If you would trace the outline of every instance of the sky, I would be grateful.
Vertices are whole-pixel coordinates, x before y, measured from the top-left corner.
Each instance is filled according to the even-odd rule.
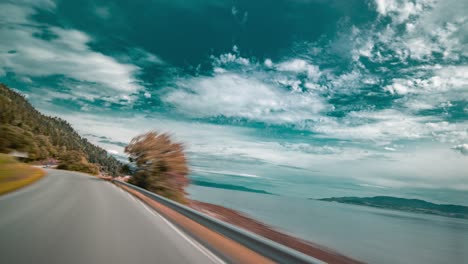
[[[348,0],[288,0],[266,1],[200,0],[196,1],[168,0],[85,0],[81,1],[27,0],[0,0],[0,81],[24,94],[33,105],[46,114],[65,118],[82,135],[122,160],[126,159],[123,148],[134,136],[152,130],[170,133],[186,146],[193,179],[248,187],[294,197],[310,197],[384,195],[421,198],[438,202],[467,203],[468,194],[468,0]]]

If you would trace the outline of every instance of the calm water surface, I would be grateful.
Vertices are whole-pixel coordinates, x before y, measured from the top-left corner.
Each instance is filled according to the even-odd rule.
[[[279,229],[327,247],[354,258],[370,263],[396,264],[411,263],[468,263],[468,220],[387,210],[367,207],[269,195],[195,186],[190,186],[187,190],[193,199],[212,203],[238,210]]]

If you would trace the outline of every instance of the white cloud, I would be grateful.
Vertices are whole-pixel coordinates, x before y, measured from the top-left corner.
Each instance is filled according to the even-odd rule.
[[[393,94],[406,96],[403,100],[406,107],[412,110],[421,110],[435,108],[441,106],[446,103],[455,100],[468,97],[468,66],[449,65],[445,66],[435,65],[436,66],[425,67],[418,71],[424,76],[420,76],[393,79],[391,84],[387,85],[383,89]],[[411,71],[418,73],[416,68]],[[444,106],[449,107],[449,105]]]
[[[0,12],[0,20],[2,23],[24,23],[28,22],[27,18],[32,12],[33,14],[33,9],[31,8],[22,8],[19,6],[7,3],[1,3],[0,6],[1,7]]]
[[[468,122],[455,123],[451,123],[432,117],[415,116],[394,110],[388,109],[384,110],[371,112],[367,111],[352,112],[342,119],[322,118],[317,123],[310,127],[312,131],[320,133],[326,137],[367,141],[372,141],[379,145],[383,145],[400,140],[412,140],[435,139],[441,142],[459,142],[468,136]]]
[[[239,64],[245,66],[249,65],[250,63],[249,59],[241,57],[235,54],[231,53],[227,53],[219,56],[219,58],[212,56],[210,57],[214,60],[214,64],[219,65],[223,65],[232,63]]]
[[[302,59],[294,59],[290,60],[277,64],[277,68],[279,71],[283,71],[299,73],[306,73],[309,78],[315,80],[317,80],[321,75],[321,73],[319,67],[315,65],[310,64],[306,61]]]
[[[271,68],[273,67],[273,63],[272,60],[267,58],[266,60],[265,58],[264,64],[266,67]]]
[[[413,37],[415,38],[410,38],[405,42],[405,46],[406,48],[409,52],[409,56],[414,59],[421,60],[431,57],[433,52],[438,50],[438,49],[435,43],[428,41],[424,38],[420,37]]]
[[[132,137],[153,129],[173,133],[177,141],[183,142],[187,149],[188,157],[195,170],[204,170],[213,173],[229,174],[235,176],[268,178],[272,179],[281,178],[287,171],[282,166],[288,166],[304,170],[302,173],[311,177],[317,176],[338,177],[354,179],[360,183],[389,188],[439,188],[460,189],[461,184],[467,180],[464,168],[466,157],[460,155],[440,144],[428,145],[416,145],[404,147],[387,147],[389,151],[367,149],[359,145],[350,146],[324,145],[319,142],[313,144],[288,139],[284,142],[270,141],[266,138],[256,136],[256,129],[250,128],[170,120],[160,116],[147,117],[135,116],[126,118],[96,115],[61,115],[83,134],[90,133],[97,136],[106,136],[112,141],[129,142]],[[124,148],[99,142],[94,136],[90,141],[122,154]],[[360,113],[371,118],[383,120],[391,119],[390,114],[374,115]],[[212,162],[215,156],[218,162]]]
[[[375,0],[376,5],[377,7],[377,11],[382,15],[386,15],[387,13],[387,8],[388,10],[390,6],[391,7],[392,4],[395,5],[395,2],[393,1],[379,0]],[[394,9],[393,7],[392,9]]]
[[[425,99],[419,95],[452,92],[456,89],[466,90],[466,72],[462,66],[436,67],[430,70],[437,75],[423,79],[395,79],[393,84],[384,88],[390,92],[401,95],[415,94],[417,99],[405,101],[406,107],[410,107],[409,112],[404,109],[367,110],[350,112],[343,117],[337,118],[328,116],[324,113],[332,108],[319,95],[313,92],[304,92],[299,88],[304,84],[299,80],[283,76],[279,73],[275,73],[276,79],[253,72],[249,78],[244,75],[232,73],[217,73],[213,76],[203,76],[190,78],[177,82],[177,89],[170,88],[162,98],[165,102],[175,106],[176,111],[190,117],[205,118],[210,118],[222,116],[236,119],[241,118],[273,124],[288,124],[298,129],[311,131],[317,133],[319,137],[372,142],[378,145],[383,145],[400,140],[418,140],[433,139],[443,142],[458,142],[467,136],[468,122],[451,123],[437,117],[427,117],[413,115],[412,110],[429,109],[434,104],[433,99]],[[338,76],[328,74],[329,81],[328,86],[340,92],[355,87],[362,81],[362,75],[355,69],[354,71]],[[307,64],[299,63],[287,64],[287,69],[300,71],[307,68]],[[323,88],[312,83],[305,84],[312,91],[322,92]],[[437,103],[443,103],[447,105],[447,97],[436,96],[437,100],[445,99]],[[270,82],[260,80],[256,77],[269,78]]]
[[[102,19],[108,19],[110,16],[110,10],[109,8],[104,6],[99,6],[101,7],[97,7],[95,10],[96,15]]]
[[[29,22],[28,18],[31,14],[35,13],[35,8],[42,9],[50,11],[54,10],[57,6],[53,0],[16,0],[14,1],[3,1],[0,4],[0,21],[3,23],[27,23]]]
[[[293,91],[298,92],[300,92],[300,87],[302,83],[302,81],[294,79],[282,78],[280,78],[276,80],[276,81],[283,86],[288,87],[290,87]]]
[[[134,62],[136,63],[145,65],[146,64],[165,64],[165,62],[159,57],[141,48],[130,48],[128,53],[128,57],[124,59],[129,63]]]
[[[460,190],[462,185],[466,186],[468,178],[465,171],[466,157],[461,156],[444,146],[436,144],[434,145],[413,147],[408,149],[404,152],[392,152],[387,154],[390,159],[384,160],[374,160],[368,163],[354,164],[351,169],[356,178],[366,183],[379,186],[394,188],[424,188],[435,189],[446,188],[456,190]]]
[[[425,119],[421,117],[417,117],[409,116],[394,110],[381,110],[383,111],[371,112],[367,111],[353,112],[349,113],[343,120],[330,119],[322,119],[322,122],[316,125],[313,130],[322,134],[328,137],[359,140],[371,140],[375,142],[381,142],[381,144],[386,144],[395,140],[408,139],[418,139],[428,135],[423,123]]]
[[[354,50],[353,51],[354,55],[353,53],[354,60],[356,60],[360,57],[358,56],[368,57],[368,58],[372,57],[372,50],[374,49],[374,45],[373,41],[369,40],[368,40],[364,42],[364,45],[360,45]]]
[[[371,77],[366,77],[358,70],[355,69],[350,72],[346,72],[342,74],[337,76],[331,73],[327,74],[328,83],[324,84],[332,88],[336,92],[347,93],[351,92],[355,92],[363,85],[363,81],[367,81]]]
[[[170,103],[175,106],[177,110],[189,116],[198,117],[212,117],[221,116],[243,118],[260,121],[265,121],[273,123],[293,123],[316,118],[319,112],[325,108],[324,103],[315,95],[311,93],[299,93],[289,92],[273,85],[262,82],[253,78],[244,77],[240,75],[231,73],[217,74],[213,77],[196,77],[183,80],[178,83],[178,89],[171,89],[163,98],[164,101]]]
[[[24,76],[23,76],[19,78],[20,80],[21,81],[25,83],[32,84],[33,82],[31,79],[31,78]]]
[[[365,57],[374,62],[390,62],[395,63],[395,59],[406,65],[412,60],[423,62],[433,62],[434,60],[443,61],[450,63],[463,61],[464,57],[468,57],[468,44],[466,40],[468,36],[468,17],[465,12],[468,8],[468,2],[455,0],[438,1],[434,0],[414,0],[410,1],[396,0],[375,0],[375,8],[380,18],[390,18],[390,23],[385,19],[377,19],[373,24],[367,24],[365,28],[352,27],[350,35],[343,43],[344,53],[349,49],[354,60],[358,62],[360,57]]]
[[[294,151],[307,153],[311,154],[330,155],[343,153],[343,148],[341,147],[326,145],[318,144],[320,145],[314,145],[306,143],[282,143],[284,144],[280,144],[285,148],[285,151]],[[354,153],[355,153],[359,152],[355,150]]]
[[[322,158],[329,162],[340,160],[358,160],[370,155],[368,152],[355,148],[351,148],[313,145],[305,143],[280,143],[263,139],[255,136],[255,129],[231,126],[207,124],[170,120],[160,116],[146,117],[138,116],[126,118],[120,118],[108,116],[104,118],[100,116],[80,114],[75,115],[60,115],[75,126],[83,135],[90,134],[109,137],[111,141],[129,142],[132,137],[150,130],[156,130],[173,133],[177,141],[183,142],[187,148],[189,155],[189,159],[197,161],[197,157],[215,157],[232,161],[235,169],[239,160],[254,160],[256,164],[266,163],[279,166],[292,166],[307,169],[313,169],[318,166]],[[98,141],[98,137],[89,138],[107,149],[113,149],[123,154],[123,148],[112,145],[106,145]],[[211,163],[210,170],[225,171],[224,167],[216,168],[217,164]],[[256,173],[242,172],[250,174]]]
[[[114,154],[115,155],[119,154],[119,151],[111,149],[107,149],[107,152],[111,153],[109,154]]]
[[[388,91],[392,94],[398,94],[403,95],[408,93],[408,86],[407,86],[401,82],[406,82],[410,85],[412,85],[412,82],[410,81],[406,81],[399,79],[395,79],[393,84],[389,85],[388,84],[385,88],[384,86],[384,90]]]
[[[412,16],[422,12],[425,7],[434,2],[433,0],[417,0],[413,1],[397,0],[375,0],[376,8],[379,14],[383,16],[390,16],[394,21],[398,23],[402,23],[409,19]]]
[[[30,16],[36,12],[32,6],[26,5],[13,5],[3,2],[0,7],[3,23],[7,25],[0,28],[0,50],[16,52],[0,54],[0,70],[31,77],[38,77],[56,75],[60,75],[87,83],[99,85],[101,90],[112,90],[124,93],[130,93],[142,88],[134,76],[140,70],[136,65],[120,63],[113,58],[92,50],[88,45],[91,40],[90,36],[83,32],[72,29],[65,29],[38,23],[30,20]],[[38,36],[43,35],[45,30],[54,37],[45,39]],[[98,94],[102,91],[94,91]],[[54,7],[49,4],[50,8]]]
[[[468,144],[460,144],[455,146],[451,149],[453,149],[459,152],[464,155],[468,155]]]

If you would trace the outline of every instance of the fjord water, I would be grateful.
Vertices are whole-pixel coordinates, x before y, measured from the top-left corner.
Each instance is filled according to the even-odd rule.
[[[217,204],[243,212],[254,218],[281,230],[331,249],[364,262],[388,264],[419,263],[431,264],[442,263],[468,263],[468,220],[374,208],[273,195],[218,189],[192,185],[188,189],[191,198],[202,201]]]

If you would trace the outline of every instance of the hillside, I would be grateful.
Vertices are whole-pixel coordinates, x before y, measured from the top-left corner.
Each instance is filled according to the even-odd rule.
[[[449,217],[462,218],[468,219],[468,207],[466,206],[447,204],[436,204],[422,200],[416,199],[409,199],[386,196],[378,196],[374,197],[337,197],[320,199],[318,200],[324,201],[344,203],[349,204],[369,206],[373,207],[420,213],[431,214]]]
[[[81,137],[65,120],[55,117],[45,116],[38,111],[21,95],[0,83],[0,153],[8,153],[13,150],[25,152],[29,154],[29,161],[39,161],[51,158],[57,158],[68,162],[68,164],[62,164],[62,169],[68,169],[96,173],[99,165],[101,170],[109,173],[113,175],[117,174],[122,164],[109,154],[103,149],[90,143],[87,139]],[[70,163],[73,166],[67,167]]]

